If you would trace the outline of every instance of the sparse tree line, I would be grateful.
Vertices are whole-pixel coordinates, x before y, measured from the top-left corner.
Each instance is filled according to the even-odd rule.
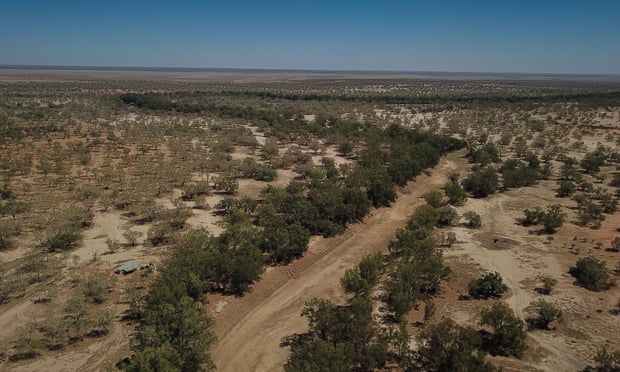
[[[285,366],[286,371],[328,370],[332,371],[367,370],[381,370],[393,368],[424,370],[474,370],[495,371],[495,367],[485,361],[485,354],[521,356],[526,346],[524,325],[505,304],[499,303],[482,311],[480,315],[481,330],[459,325],[450,319],[432,320],[434,312],[433,296],[439,292],[441,281],[448,279],[451,271],[443,262],[441,251],[437,246],[433,234],[433,229],[438,227],[437,208],[429,204],[417,208],[410,218],[407,227],[398,231],[395,240],[390,243],[390,254],[386,256],[380,253],[365,257],[357,267],[347,270],[341,281],[344,291],[349,294],[348,305],[337,305],[323,299],[314,299],[308,302],[301,314],[309,320],[309,333],[289,336],[282,343],[291,347],[292,352]],[[410,346],[412,336],[404,316],[420,304],[424,304],[426,324],[416,338],[418,346],[414,352]],[[372,313],[373,301],[385,301],[389,312],[380,319]],[[435,193],[426,196],[428,201],[437,201]],[[384,296],[378,297],[384,291]]]
[[[542,179],[547,179],[551,176],[552,165],[547,161],[541,161],[535,153],[524,151],[521,159],[508,158],[497,168],[492,165],[501,162],[499,150],[495,144],[482,139],[482,144],[471,146],[469,155],[471,162],[475,163],[471,173],[462,181],[462,188],[471,193],[475,197],[485,197],[496,192],[501,180],[504,189],[521,187],[533,185]],[[575,221],[578,225],[599,228],[606,215],[617,211],[617,195],[613,195],[601,187],[596,187],[586,179],[576,166],[580,165],[583,173],[594,174],[599,172],[601,166],[608,163],[613,164],[618,162],[618,152],[600,145],[596,150],[587,153],[581,162],[577,162],[574,158],[559,155],[558,159],[562,164],[559,173],[557,196],[562,197],[572,196],[577,203],[577,217]],[[525,226],[540,224],[544,226],[544,231],[552,233],[561,226],[566,215],[558,204],[549,207],[546,213],[539,209],[524,211],[525,215],[523,222]],[[447,186],[446,193],[453,194],[462,193],[456,181]],[[615,187],[616,182],[617,174],[612,174],[610,186]],[[450,197],[462,199],[464,196]]]
[[[385,256],[380,253],[365,257],[358,266],[346,271],[340,283],[349,297],[347,305],[338,305],[323,299],[314,299],[308,302],[301,314],[309,320],[309,333],[286,336],[281,345],[291,347],[291,353],[285,365],[286,371],[327,370],[343,371],[354,370],[380,370],[397,368],[438,371],[447,370],[476,370],[493,371],[498,369],[484,359],[486,354],[522,357],[527,347],[526,323],[514,314],[507,304],[499,302],[482,310],[479,316],[480,329],[460,325],[448,318],[433,321],[434,311],[433,296],[439,292],[441,280],[449,280],[451,271],[443,262],[441,249],[437,246],[433,230],[459,221],[455,213],[448,224],[442,224],[439,217],[446,202],[438,191],[432,191],[425,195],[427,204],[417,208],[410,218],[406,227],[396,232],[396,239],[389,244],[390,255]],[[615,283],[604,263],[589,256],[578,261],[570,271],[580,285],[593,290],[605,290]],[[561,309],[544,298],[531,303],[525,310],[527,324],[533,328],[545,330],[555,329],[563,317]],[[469,296],[478,299],[500,299],[509,289],[498,272],[490,272],[470,281],[468,288]],[[415,338],[419,346],[413,351],[410,347],[412,335],[408,329],[404,316],[423,303],[425,325]],[[607,370],[618,363],[618,353],[602,348],[595,358],[595,365],[586,369],[593,371]],[[548,276],[542,276],[540,293],[549,296],[558,280]],[[372,311],[375,301],[385,302],[387,315],[379,318]],[[453,186],[456,177],[452,177],[447,185]],[[553,214],[554,206],[549,213]]]
[[[293,181],[284,190],[269,186],[263,191],[260,203],[249,199],[225,199],[214,207],[222,211],[225,230],[219,237],[213,237],[203,230],[191,230],[171,250],[171,257],[165,262],[161,277],[153,286],[147,297],[147,309],[141,319],[134,356],[126,362],[128,370],[139,370],[145,366],[180,361],[183,370],[194,368],[212,368],[207,359],[198,360],[191,346],[186,352],[178,348],[175,333],[166,330],[167,325],[160,324],[158,315],[149,316],[149,311],[159,314],[160,303],[184,304],[193,308],[191,314],[204,314],[201,302],[205,300],[205,292],[222,291],[226,293],[243,293],[261,276],[266,258],[273,262],[287,262],[305,252],[310,234],[334,235],[342,232],[348,223],[358,221],[368,213],[371,207],[389,205],[396,197],[395,182],[389,173],[390,169],[401,177],[413,178],[423,169],[435,165],[441,154],[459,147],[460,142],[392,127],[382,131],[375,131],[377,145],[360,151],[359,163],[343,175],[330,159],[324,158],[322,166],[314,168],[305,179]],[[154,344],[152,337],[145,339],[145,332],[162,332],[166,337]],[[176,297],[152,300],[166,292],[173,292]],[[408,178],[399,178],[397,183],[404,184]],[[201,341],[197,341],[196,348],[205,346]],[[200,194],[199,190],[192,189],[193,194]],[[153,309],[149,308],[148,303],[153,303]]]
[[[388,104],[430,105],[444,107],[496,107],[515,106],[520,109],[533,108],[537,104],[543,103],[548,105],[570,101],[575,102],[587,108],[615,106],[620,105],[620,92],[616,91],[596,92],[583,92],[570,94],[562,93],[515,95],[500,94],[496,93],[484,95],[443,95],[425,96],[413,94],[403,95],[392,95],[388,94],[378,95],[367,94],[356,95],[310,94],[242,91],[228,91],[213,93],[197,92],[147,93],[130,93],[124,94],[120,97],[123,103],[153,110],[173,110],[179,112],[192,113],[210,111],[225,115],[239,114],[234,107],[213,104],[208,101],[197,103],[197,99],[212,99],[218,96],[225,96],[246,98],[258,98],[264,100],[319,101],[339,101],[355,103]]]

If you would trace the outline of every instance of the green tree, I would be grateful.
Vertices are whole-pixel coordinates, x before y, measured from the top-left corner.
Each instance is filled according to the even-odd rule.
[[[151,347],[145,347],[135,353],[130,360],[128,365],[124,369],[129,372],[176,372],[182,370],[178,367],[183,363],[182,357],[168,342],[159,346]]]
[[[0,215],[9,215],[16,219],[17,215],[27,212],[30,208],[29,204],[15,199],[16,198],[10,198],[4,203],[0,203]]]
[[[452,205],[462,205],[467,198],[467,193],[461,184],[457,182],[449,181],[444,187],[444,191],[448,199],[448,203]]]
[[[135,348],[137,359],[132,358],[129,365],[129,370],[138,370],[145,362],[147,366],[157,365],[164,367],[174,366],[181,371],[198,371],[213,370],[214,367],[207,352],[209,347],[214,342],[214,336],[209,330],[213,322],[212,318],[207,315],[201,304],[186,296],[182,296],[173,302],[166,301],[155,304],[154,297],[150,299],[148,308],[145,312],[142,326],[135,337]]]
[[[615,213],[618,209],[617,201],[613,196],[608,193],[601,193],[600,196],[600,205],[604,212],[610,214],[611,214]]]
[[[614,285],[614,282],[605,263],[592,256],[579,259],[574,266],[570,268],[569,273],[574,277],[575,277],[578,284],[592,291],[600,291],[608,289]]]
[[[349,372],[353,363],[352,353],[345,344],[336,344],[320,339],[312,339],[294,347],[284,367],[285,371],[290,372],[308,372],[312,371],[331,372]]]
[[[357,267],[347,270],[341,281],[342,286],[346,293],[352,293],[356,295],[363,295],[368,296],[375,285],[377,285],[379,279],[379,275],[383,269],[383,255],[380,253],[375,253],[377,254],[365,256]]]
[[[583,226],[591,225],[592,228],[596,228],[600,227],[600,221],[604,220],[605,216],[603,215],[604,211],[603,207],[596,203],[590,200],[584,195],[576,195],[575,199],[578,205],[577,218],[579,224]]]
[[[412,257],[406,260],[403,258],[390,273],[390,278],[386,284],[386,288],[388,293],[388,305],[398,319],[409,311],[415,305],[417,301],[425,299],[437,293],[441,282],[449,276],[451,272],[450,268],[444,265],[442,258],[441,252],[437,250],[434,244],[432,244],[419,251],[413,253]]]
[[[172,241],[174,236],[174,228],[167,222],[160,222],[153,225],[148,229],[146,239],[150,242],[152,246],[157,246],[168,243]]]
[[[353,297],[348,306],[338,306],[324,299],[314,299],[306,303],[301,315],[309,319],[310,338],[297,345],[293,345],[293,353],[289,359],[289,365],[292,370],[298,370],[302,365],[310,366],[338,361],[337,366],[342,366],[346,364],[349,370],[356,366],[363,370],[373,370],[386,365],[388,342],[382,337],[378,337],[378,329],[372,315],[372,300],[365,296]],[[319,356],[307,355],[307,349],[310,345],[323,347],[326,343],[333,345],[341,354],[337,357],[333,356],[329,350],[318,350]],[[323,341],[317,343],[317,339]]]
[[[266,223],[262,234],[263,238],[261,242],[261,249],[266,252],[270,253],[274,261],[287,263],[294,259],[302,256],[307,249],[310,234],[308,230],[298,223],[287,224],[285,220],[281,218],[275,218]]]
[[[338,147],[338,149],[339,153],[346,157],[346,156],[350,155],[353,150],[353,145],[348,141],[344,141],[346,142],[342,142]]]
[[[449,206],[445,206],[437,209],[438,216],[437,221],[437,226],[442,227],[453,225],[459,218],[457,211],[453,208]]]
[[[410,218],[408,222],[408,228],[412,229],[417,228],[426,229],[430,230],[438,224],[439,216],[439,212],[435,208],[430,205],[423,205],[416,208],[416,209]]]
[[[606,156],[602,151],[596,150],[586,154],[580,163],[580,166],[585,169],[588,173],[592,174],[600,172],[600,167],[604,164]]]
[[[492,273],[486,273],[479,278],[471,281],[468,286],[469,290],[469,295],[477,299],[498,298],[500,297],[509,289],[503,282],[501,275],[496,272]]]
[[[214,185],[214,189],[219,190],[225,193],[230,194],[234,194],[237,192],[239,185],[237,180],[233,176],[227,175],[223,175],[218,177],[215,177],[213,181]]]
[[[460,326],[450,319],[444,318],[440,322],[430,325],[423,330],[420,336],[421,346],[418,352],[423,370],[434,371],[475,371],[479,372],[496,370],[493,366],[484,360],[486,354],[482,349],[482,339],[476,330]]]
[[[82,297],[71,297],[67,302],[64,310],[66,315],[66,319],[69,325],[73,330],[73,339],[81,339],[83,336],[83,332],[87,322],[88,313],[86,308]]]
[[[449,182],[445,184],[444,188],[444,192],[448,198],[448,203],[452,205],[462,205],[468,197],[466,192],[458,181],[458,175],[454,175]]]
[[[432,191],[425,193],[423,196],[427,204],[435,208],[439,208],[443,206],[444,204],[443,197],[442,193],[436,190],[432,190]]]
[[[524,218],[522,222],[524,226],[536,225],[540,223],[544,220],[545,216],[545,214],[540,207],[537,207],[533,210],[525,209],[524,212]]]
[[[560,197],[566,197],[570,196],[575,193],[576,189],[576,187],[575,183],[569,180],[561,180],[559,183],[559,187],[557,191],[557,196]]]
[[[482,165],[486,165],[492,162],[499,162],[500,160],[499,150],[497,148],[492,142],[487,142],[486,144],[471,153],[471,162],[478,163]]]
[[[372,203],[375,208],[386,206],[389,206],[392,202],[396,200],[396,193],[393,182],[387,173],[382,169],[370,170],[369,173],[373,173],[376,175],[370,179],[367,188],[367,192],[368,198]]]
[[[485,336],[484,344],[489,351],[494,355],[513,355],[517,357],[521,357],[527,346],[525,342],[526,334],[523,321],[516,317],[514,313],[507,304],[499,302],[488,308],[481,311],[481,325],[490,328],[490,333]]]
[[[547,212],[544,214],[543,221],[544,228],[547,233],[553,234],[556,230],[558,228],[562,226],[566,214],[562,211],[562,207],[558,204],[555,204],[548,207]]]
[[[80,231],[77,228],[69,226],[64,226],[55,230],[48,236],[44,240],[42,244],[44,247],[50,251],[67,250],[73,247],[81,237]]]
[[[498,178],[496,170],[491,165],[483,168],[479,168],[470,173],[467,178],[463,182],[463,186],[466,191],[471,192],[474,197],[481,198],[492,194],[496,191],[498,183]]]

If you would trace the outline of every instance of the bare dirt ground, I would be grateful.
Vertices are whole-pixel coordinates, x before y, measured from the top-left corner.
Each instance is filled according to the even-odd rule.
[[[390,207],[376,210],[361,223],[351,226],[344,235],[334,238],[314,238],[311,242],[309,251],[303,258],[283,268],[271,269],[249,294],[241,298],[226,299],[224,305],[212,296],[211,301],[216,318],[215,332],[219,340],[212,354],[219,371],[238,371],[242,370],[265,371],[281,370],[289,351],[279,346],[282,337],[298,332],[304,332],[307,326],[306,320],[299,315],[305,302],[315,297],[324,297],[340,303],[343,299],[340,288],[340,280],[346,269],[353,267],[366,255],[379,251],[385,251],[397,228],[404,226],[408,217],[417,206],[425,203],[421,197],[424,193],[442,186],[446,181],[449,174],[457,170],[455,160],[443,159],[437,168],[432,171],[432,175],[422,175],[400,192],[398,200]]]
[[[537,233],[536,227],[525,227],[519,224],[525,208],[533,209],[537,206],[542,208],[560,202],[570,208],[570,204],[555,197],[555,181],[542,181],[539,185],[498,193],[484,199],[469,199],[463,207],[458,208],[459,215],[471,209],[482,216],[483,225],[479,230],[458,226],[450,229],[457,234],[458,243],[446,252],[446,258],[458,276],[455,280],[461,282],[460,289],[462,295],[467,294],[467,282],[482,272],[499,272],[510,291],[502,300],[512,308],[516,315],[523,319],[527,318],[527,306],[535,300],[542,299],[557,306],[563,311],[564,321],[553,330],[529,330],[528,335],[528,349],[523,359],[493,358],[495,363],[509,370],[556,371],[578,371],[585,368],[600,346],[613,340],[620,331],[620,321],[608,311],[616,304],[612,300],[617,299],[618,287],[610,289],[616,294],[591,292],[574,284],[574,279],[567,271],[579,258],[594,254],[613,268],[616,262],[612,253],[594,249],[596,242],[607,242],[611,239],[609,234],[618,224],[620,219],[617,213],[607,217],[599,231],[573,225],[574,211],[567,209],[567,220],[557,233],[552,236]],[[458,301],[443,297],[440,313],[463,323],[475,326],[478,320],[477,315],[480,309],[489,305],[488,301]],[[555,277],[559,282],[551,295],[547,296],[541,294],[536,290],[543,275]]]

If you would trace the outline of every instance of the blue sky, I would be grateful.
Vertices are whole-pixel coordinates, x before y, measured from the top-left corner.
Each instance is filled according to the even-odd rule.
[[[320,0],[258,1],[202,1],[82,0],[70,1],[0,0],[0,64],[250,68],[429,71],[577,73],[620,74],[620,1],[585,0],[405,1],[326,1]]]

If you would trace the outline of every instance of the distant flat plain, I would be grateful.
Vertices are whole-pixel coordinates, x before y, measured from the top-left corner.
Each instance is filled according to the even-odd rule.
[[[79,66],[0,65],[0,81],[71,81],[96,80],[161,80],[207,82],[217,81],[228,82],[254,82],[320,79],[396,79],[463,80],[512,80],[516,81],[531,80],[557,80],[595,82],[606,82],[613,81],[620,82],[620,75],[551,74],[545,73],[496,73],[462,72],[414,71],[355,71],[333,70],[300,70],[225,68],[179,68]]]

